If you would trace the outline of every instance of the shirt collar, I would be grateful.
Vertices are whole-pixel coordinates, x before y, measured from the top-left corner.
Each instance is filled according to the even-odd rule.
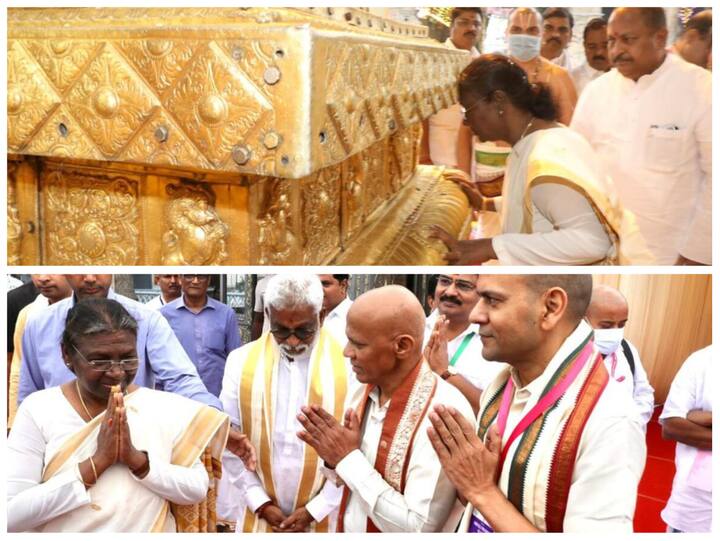
[[[184,301],[184,295],[181,295],[176,301],[172,301],[179,303],[174,307],[178,310],[182,308],[192,312],[187,306]],[[215,309],[215,306],[211,302],[211,298],[206,294],[206,304],[200,309],[200,313],[201,312],[206,309]]]
[[[621,79],[627,84],[632,87],[642,86],[643,87],[648,87],[653,83],[663,74],[670,69],[671,69],[673,64],[677,63],[677,59],[676,55],[666,53],[665,58],[659,67],[651,73],[642,76],[636,81],[635,81],[622,75],[616,68],[613,68]]]
[[[326,320],[327,319],[345,316],[349,310],[350,306],[352,305],[352,301],[347,297],[342,301],[326,316]]]

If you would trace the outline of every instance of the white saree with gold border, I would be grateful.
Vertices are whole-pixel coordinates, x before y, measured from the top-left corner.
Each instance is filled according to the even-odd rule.
[[[272,474],[273,454],[272,438],[274,423],[274,408],[276,403],[279,348],[269,332],[248,346],[247,357],[242,364],[238,393],[239,418],[241,431],[248,435],[258,454],[257,474],[267,494],[273,502],[277,502],[275,485]],[[309,360],[307,396],[304,404],[318,404],[342,421],[347,390],[347,370],[341,346],[326,330],[321,329]],[[325,478],[321,471],[322,462],[310,446],[304,445],[302,468],[294,501],[293,509],[305,506],[322,488]],[[266,521],[256,516],[250,508],[245,508],[244,515],[238,518],[237,530],[245,532],[267,532],[271,531]],[[328,532],[329,516],[317,523],[313,522],[311,531]]]
[[[578,134],[568,128],[563,127],[536,131],[517,142],[508,160],[506,178],[503,187],[500,217],[502,233],[533,233],[533,206],[531,194],[532,188],[548,182],[563,185],[578,192],[586,198],[611,241],[612,246],[605,259],[596,263],[602,264],[645,265],[654,264],[654,258],[648,249],[636,223],[634,215],[622,206],[611,180],[604,173],[604,168],[588,143]]]
[[[124,397],[132,440],[135,447],[148,453],[151,470],[154,462],[162,462],[190,468],[197,460],[203,460],[205,454],[211,455],[213,464],[219,464],[228,437],[229,419],[224,413],[198,402],[170,393],[140,388]],[[171,513],[169,501],[144,486],[134,478],[125,464],[115,464],[101,474],[96,484],[88,489],[92,503],[55,518],[44,524],[38,531],[51,532],[77,531],[155,532],[198,531],[187,517],[196,515],[198,506],[175,506]],[[92,455],[97,447],[97,435],[106,414],[102,413],[69,438],[47,462],[42,475],[43,482],[58,474],[72,469]],[[211,479],[212,492],[215,479]],[[177,522],[173,512],[179,516]]]

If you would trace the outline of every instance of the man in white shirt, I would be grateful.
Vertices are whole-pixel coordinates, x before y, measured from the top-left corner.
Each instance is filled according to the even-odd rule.
[[[159,286],[161,293],[160,295],[152,299],[145,304],[147,307],[158,311],[166,304],[180,297],[182,293],[180,279],[180,275],[176,274],[156,274],[154,277],[154,283]]]
[[[607,23],[603,18],[592,18],[586,25],[583,32],[583,42],[586,59],[584,63],[570,70],[570,74],[575,84],[576,90],[579,96],[588,83],[610,70],[610,64],[608,56]]]
[[[586,313],[586,319],[594,330],[594,342],[605,360],[611,383],[622,387],[624,391],[633,398],[644,431],[654,411],[654,390],[649,381],[638,352],[634,345],[624,339],[623,335],[628,319],[629,309],[627,301],[620,291],[610,286],[598,285],[593,289],[592,298]]]
[[[318,274],[323,288],[324,294],[321,316],[323,320],[323,328],[327,329],[340,344],[344,347],[347,342],[345,331],[347,315],[348,311],[352,305],[352,300],[348,298],[347,293],[350,275],[346,274]]]
[[[271,277],[275,275],[269,274],[267,275],[257,275],[257,280],[254,297],[255,301],[251,325],[251,340],[255,340],[269,331],[269,321],[265,318],[264,301],[264,293],[268,282]]]
[[[341,489],[332,483],[325,482],[317,455],[295,435],[302,428],[296,418],[302,404],[319,404],[341,419],[348,387],[348,372],[340,345],[320,325],[319,317],[323,299],[322,285],[316,275],[306,274],[299,275],[279,274],[269,279],[264,295],[265,315],[270,324],[270,331],[255,341],[231,352],[227,360],[220,399],[233,424],[246,434],[257,451],[257,466],[254,472],[245,468],[238,458],[228,453],[223,456],[224,471],[235,490],[229,492],[238,498],[236,532],[271,532],[334,531],[335,510],[340,503]]]
[[[456,103],[450,107],[442,110],[423,121],[423,135],[421,143],[420,163],[458,167],[458,139],[463,117],[460,106]],[[462,7],[452,9],[451,16],[450,36],[444,44],[449,48],[470,51],[470,59],[478,57],[480,53],[475,46],[482,32],[483,17],[481,8]],[[465,151],[468,155],[472,153],[470,143]]]
[[[583,319],[593,291],[591,275],[479,275],[477,286],[480,299],[470,319],[479,325],[485,359],[505,361],[509,365],[483,393],[476,428],[449,409],[435,408],[430,438],[444,469],[468,505],[458,532],[631,532],[638,486],[645,464],[645,439],[633,412],[631,398],[610,382],[603,360],[592,342],[592,329]]]
[[[671,532],[695,532],[710,533],[712,529],[712,399],[713,372],[712,345],[690,355],[674,378],[660,418],[663,428],[663,437],[677,442],[675,454],[676,471],[671,494],[667,504],[661,515]]]
[[[542,12],[543,23],[543,27],[541,51],[541,55],[555,64],[564,68],[569,72],[574,68],[573,64],[567,49],[572,39],[574,20],[573,16],[569,9],[563,8],[547,8]]]
[[[443,404],[456,410],[472,424],[472,409],[460,392],[432,372],[422,357],[424,314],[420,303],[410,291],[400,286],[387,286],[372,290],[358,297],[349,312],[347,326],[348,344],[345,349],[357,378],[362,383],[353,394],[342,425],[322,409],[309,404],[302,409],[301,422],[306,430],[298,435],[316,450],[330,469],[326,475],[345,485],[339,516],[339,532],[420,532],[453,531],[462,509],[455,492],[435,456],[427,436],[428,414],[431,404]]]
[[[603,161],[616,187],[621,203],[635,214],[639,228],[659,264],[711,264],[712,136],[711,77],[709,72],[665,51],[667,32],[664,8],[617,8],[612,13],[608,27],[609,53],[614,69],[588,84],[575,110],[571,126],[588,140]]]
[[[482,344],[477,326],[469,321],[470,314],[479,299],[475,287],[477,275],[452,274],[454,275],[439,275],[436,288],[437,310],[426,319],[424,348],[424,355],[433,371],[446,381],[460,390],[471,405],[476,414],[479,406],[480,394],[495,378],[505,365],[500,363],[486,361],[482,356]]]

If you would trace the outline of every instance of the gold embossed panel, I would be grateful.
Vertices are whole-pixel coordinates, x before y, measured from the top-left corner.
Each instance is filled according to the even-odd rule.
[[[351,24],[316,15],[312,10],[218,9],[9,9],[8,14],[8,139],[10,151],[60,157],[64,151],[79,159],[100,159],[145,164],[138,148],[182,168],[299,179],[349,158],[402,128],[408,127],[454,101],[454,78],[467,61],[468,55],[424,38],[425,29],[393,22],[386,29],[378,18],[349,9]],[[62,147],[48,142],[61,122],[51,115],[61,103],[64,116],[70,114],[66,130],[82,130],[84,136],[68,137]]]

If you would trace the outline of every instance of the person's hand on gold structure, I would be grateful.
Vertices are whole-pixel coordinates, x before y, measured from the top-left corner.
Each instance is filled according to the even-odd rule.
[[[444,230],[440,226],[434,225],[431,231],[430,238],[441,240],[446,246],[448,250],[444,258],[449,265],[475,265],[484,263],[489,260],[498,258],[492,246],[492,239],[488,238],[471,240],[458,240]]]
[[[458,185],[462,190],[468,199],[470,206],[477,210],[485,210],[487,206],[486,200],[475,183],[471,181],[465,172],[461,170],[450,169],[445,171],[443,174],[444,179],[450,180]]]

